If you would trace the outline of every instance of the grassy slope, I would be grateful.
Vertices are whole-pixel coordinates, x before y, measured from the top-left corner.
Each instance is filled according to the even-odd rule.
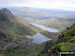
[[[48,56],[53,55],[54,56],[58,56],[57,53],[57,52],[64,51],[74,51],[73,47],[75,47],[75,24],[72,25],[72,26],[65,31],[61,33],[58,37],[58,40],[57,40],[53,42],[51,43],[53,44],[49,44],[47,43],[46,45],[48,48],[49,49],[45,51],[44,49],[45,52],[43,52],[39,55],[42,56]],[[51,51],[48,51],[49,50]]]

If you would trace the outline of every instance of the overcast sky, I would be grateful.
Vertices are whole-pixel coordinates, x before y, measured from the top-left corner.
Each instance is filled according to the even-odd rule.
[[[71,10],[75,10],[75,0],[0,0],[0,6],[24,6],[28,7],[41,8],[45,8],[54,9],[58,9]]]

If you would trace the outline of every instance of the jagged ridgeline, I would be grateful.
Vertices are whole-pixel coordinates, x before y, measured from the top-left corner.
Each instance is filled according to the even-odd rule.
[[[26,56],[24,55],[28,56],[26,55],[32,55],[33,51],[32,48],[26,48],[28,47],[27,44],[29,42],[30,42],[32,41],[28,39],[27,40],[26,35],[31,35],[35,33],[34,31],[33,31],[29,28],[24,25],[23,25],[19,22],[17,22],[16,18],[8,9],[4,8],[0,10],[0,56]]]
[[[58,40],[52,41],[47,42],[43,50],[44,51],[40,51],[42,52],[38,55],[40,56],[59,56],[59,52],[61,52],[68,51],[66,52],[71,51],[75,51],[75,25],[74,23],[71,27],[67,27],[67,29],[58,36]]]

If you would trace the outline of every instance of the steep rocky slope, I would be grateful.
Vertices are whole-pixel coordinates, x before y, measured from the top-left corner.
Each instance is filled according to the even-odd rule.
[[[8,10],[9,9],[4,8],[0,10],[0,56],[29,56],[27,55],[32,56],[33,54],[33,48],[30,48],[28,44],[29,43],[31,43],[31,40],[27,39],[26,36],[28,35],[32,35],[36,32],[32,30],[28,27],[22,24],[21,22],[17,21],[16,17]]]

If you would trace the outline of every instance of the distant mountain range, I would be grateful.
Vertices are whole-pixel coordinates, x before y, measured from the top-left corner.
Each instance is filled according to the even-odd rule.
[[[44,9],[40,8],[38,9],[37,7],[38,10],[49,13],[50,14],[60,15],[64,16],[68,18],[73,18],[71,19],[75,18],[75,11],[69,11],[65,10],[53,9]]]
[[[25,17],[29,17],[35,19],[45,19],[58,18],[63,18],[74,19],[75,17],[75,11],[70,11],[62,10],[48,9],[38,8],[24,7],[12,7],[10,8],[9,6],[9,10],[11,10],[15,15]]]
[[[27,7],[23,7],[21,8],[16,8],[10,9],[14,14],[18,16],[27,17],[35,19],[46,19],[51,17],[52,15],[49,14],[49,13],[38,10],[34,8]]]

